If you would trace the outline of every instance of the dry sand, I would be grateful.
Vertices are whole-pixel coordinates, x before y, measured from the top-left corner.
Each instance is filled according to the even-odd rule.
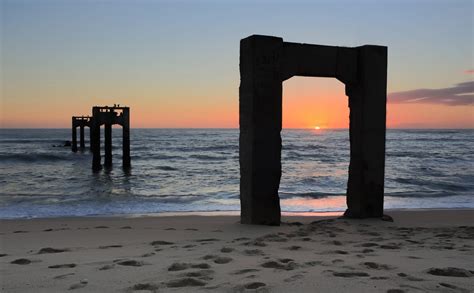
[[[240,225],[236,216],[185,216],[128,218],[120,217],[88,218],[66,218],[1,221],[0,274],[1,292],[125,292],[394,292],[474,292],[474,210],[430,210],[426,211],[388,211],[395,221],[341,219],[334,217],[284,217],[285,224],[279,227]]]

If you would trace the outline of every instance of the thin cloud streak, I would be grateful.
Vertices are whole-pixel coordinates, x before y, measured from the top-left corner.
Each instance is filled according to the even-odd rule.
[[[415,103],[438,104],[453,106],[466,105],[474,105],[474,81],[470,81],[457,84],[452,87],[436,89],[420,89],[389,93],[387,98],[389,103]]]

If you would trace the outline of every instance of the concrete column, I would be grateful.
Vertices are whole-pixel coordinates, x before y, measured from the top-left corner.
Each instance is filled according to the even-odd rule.
[[[239,110],[240,114],[240,131],[239,146],[240,176],[241,224],[257,224],[280,225],[280,208],[278,191],[281,175],[281,140],[280,133],[282,125],[282,82],[278,71],[279,63],[279,53],[283,43],[282,38],[261,36],[251,36],[240,41],[240,67],[241,81],[239,90],[240,98]]]
[[[92,133],[93,135],[92,126],[92,122],[90,122],[89,127],[89,142],[90,146],[89,146],[91,153],[93,149],[92,144]]]
[[[123,151],[123,157],[122,155],[123,160],[122,165],[123,163],[123,168],[127,169],[131,167],[130,148],[130,116],[129,109],[125,108],[122,113],[123,117],[123,142],[122,140],[123,146],[122,145]]]
[[[105,155],[104,166],[109,167],[113,166],[112,165],[112,125],[108,123],[106,123],[104,127],[104,140],[105,148],[104,146],[105,151]]]
[[[347,85],[346,92],[349,97],[350,113],[350,146],[351,156],[349,170],[349,176],[347,192],[347,210],[344,216],[360,218],[383,216],[384,178],[385,154],[386,110],[387,47],[367,45],[358,48],[358,81],[354,84]]]
[[[84,127],[82,124],[80,127],[80,148],[83,150],[85,148],[84,133]]]
[[[91,124],[91,145],[93,156],[92,168],[96,171],[101,169],[102,168],[101,164],[100,143],[100,130],[99,111],[94,108],[93,109],[93,121]]]
[[[75,122],[73,117],[72,126],[72,137],[71,148],[73,152],[77,152],[77,136]]]

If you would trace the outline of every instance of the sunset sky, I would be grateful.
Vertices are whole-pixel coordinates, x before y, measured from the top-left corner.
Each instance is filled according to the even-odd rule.
[[[133,1],[1,0],[0,128],[69,127],[72,115],[89,114],[93,105],[118,104],[131,106],[131,127],[238,127],[239,40],[254,34],[280,36],[286,41],[341,46],[356,46],[371,44],[388,46],[388,128],[474,128],[474,1],[437,0],[393,1],[197,1],[163,1],[141,0]],[[348,108],[343,84],[334,79],[294,77],[284,82],[283,105],[284,127],[291,128],[323,127],[328,128],[348,128]]]

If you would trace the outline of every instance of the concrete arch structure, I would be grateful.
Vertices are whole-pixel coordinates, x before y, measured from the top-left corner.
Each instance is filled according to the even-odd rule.
[[[347,208],[345,215],[349,217],[363,218],[383,216],[385,149],[386,114],[387,54],[387,47],[370,45],[349,48],[284,42],[282,38],[277,37],[253,35],[240,41],[240,66],[241,82],[239,90],[240,136],[239,140],[241,223],[276,225],[280,225],[280,208],[278,192],[281,174],[282,83],[293,76],[330,77],[336,78],[345,84],[346,94],[349,98],[350,116],[350,157],[349,176],[347,188]]]
[[[92,166],[93,170],[100,170],[102,167],[101,163],[100,142],[100,129],[101,125],[104,125],[104,151],[104,166],[108,167],[112,166],[112,125],[117,124],[122,126],[122,135],[123,139],[122,152],[122,162],[123,168],[127,169],[131,167],[130,158],[130,111],[129,107],[122,107],[113,105],[115,106],[94,106],[92,109],[91,134],[91,148],[93,155],[93,159]]]
[[[77,127],[81,128],[80,129],[80,149],[83,150],[85,149],[84,128],[87,127],[91,128],[91,121],[92,117],[88,116],[72,116],[72,139],[71,148],[73,152],[77,152],[78,149],[77,144]]]

